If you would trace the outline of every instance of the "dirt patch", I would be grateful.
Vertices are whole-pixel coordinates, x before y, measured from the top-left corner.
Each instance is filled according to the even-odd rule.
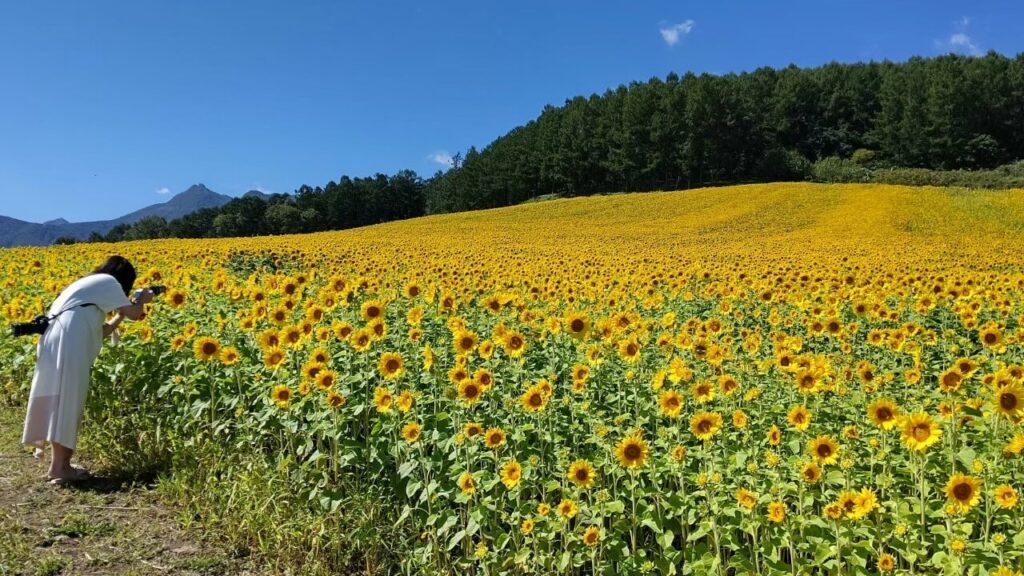
[[[183,529],[176,516],[176,511],[162,503],[153,488],[152,479],[103,477],[101,470],[97,477],[72,487],[54,487],[43,479],[47,464],[19,445],[23,414],[19,409],[0,408],[0,576],[17,575],[176,575],[262,574],[245,555],[195,531]]]

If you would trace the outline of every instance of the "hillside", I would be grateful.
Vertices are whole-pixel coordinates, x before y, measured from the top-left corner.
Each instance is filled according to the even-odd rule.
[[[116,226],[124,224],[130,225],[144,218],[154,216],[172,220],[201,209],[218,207],[230,201],[230,197],[211,191],[202,184],[197,184],[176,195],[166,202],[151,205],[110,220],[79,222],[69,222],[61,217],[42,223],[33,223],[2,216],[0,216],[0,246],[33,245],[47,245],[61,237],[70,237],[82,240],[87,239],[92,232],[104,234]]]
[[[1024,253],[1024,190],[999,191],[858,184],[775,183],[708,188],[685,191],[620,194],[544,201],[511,207],[430,216],[334,232],[237,239],[175,239],[117,244],[117,250],[128,256],[153,250],[196,253],[212,250],[255,253],[286,250],[313,260],[367,271],[377,266],[407,266],[423,257],[460,255],[469,266],[488,261],[487,274],[516,278],[524,256],[530,257],[534,272],[558,274],[561,259],[585,252],[594,264],[594,274],[615,272],[627,260],[669,263],[681,269],[701,263],[712,265],[749,260],[776,261],[795,266],[846,268],[882,249],[891,263],[906,262],[920,267],[954,258],[958,266],[979,267],[1017,265]]]

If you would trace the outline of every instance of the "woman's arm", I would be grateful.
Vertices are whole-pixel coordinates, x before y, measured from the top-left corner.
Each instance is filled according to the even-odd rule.
[[[118,313],[115,319],[118,323],[125,317],[132,320],[139,320],[144,316],[145,312],[144,305],[152,301],[154,296],[153,292],[149,289],[143,289],[136,292],[137,296],[131,300],[133,304],[118,308]],[[121,318],[121,320],[116,319]]]
[[[125,317],[119,312],[111,320],[103,325],[103,337],[106,338],[107,337],[117,330],[118,327]]]

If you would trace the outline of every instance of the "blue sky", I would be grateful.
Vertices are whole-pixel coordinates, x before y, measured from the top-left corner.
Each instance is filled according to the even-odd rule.
[[[536,116],[545,105],[674,71],[725,73],[766,66],[815,65],[832,61],[903,60],[911,56],[996,51],[1010,55],[1024,51],[1024,3],[1013,1],[703,1],[419,1],[121,0],[4,1],[0,7],[0,214],[35,222],[63,216],[71,221],[111,218],[170,197],[198,181],[224,194],[239,195],[250,189],[290,192],[302,184],[321,185],[344,174],[359,176],[410,168],[427,177],[443,166],[438,160],[472,145],[481,146]]]

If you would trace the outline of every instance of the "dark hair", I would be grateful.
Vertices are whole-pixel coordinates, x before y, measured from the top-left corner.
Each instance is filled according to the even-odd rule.
[[[116,279],[123,289],[127,296],[130,292],[136,279],[136,271],[132,264],[122,256],[116,255],[107,258],[106,261],[94,270],[92,274],[107,274],[112,276]]]

